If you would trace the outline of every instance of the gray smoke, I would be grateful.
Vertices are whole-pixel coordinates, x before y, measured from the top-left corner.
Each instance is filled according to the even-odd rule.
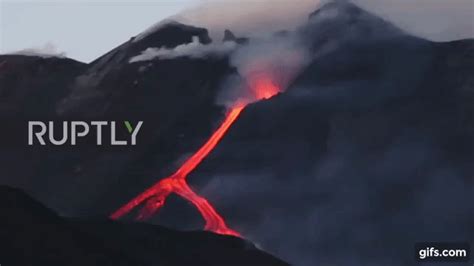
[[[255,0],[233,1],[226,0],[222,1],[209,0],[205,0],[198,7],[186,10],[173,18],[192,25],[201,25],[209,29],[213,39],[222,39],[224,30],[229,28],[239,35],[244,35],[252,37],[268,35],[275,31],[292,29],[306,22],[308,13],[316,9],[319,4],[319,0],[299,0],[295,1],[277,0]]]
[[[470,0],[452,0],[448,1],[442,0],[353,0],[353,2],[368,10],[380,15],[405,30],[413,34],[435,41],[448,41],[466,38],[474,38],[474,21],[472,17],[474,10],[474,2]]]
[[[291,29],[306,22],[307,14],[330,0],[297,0],[293,1],[279,0],[230,1],[203,1],[202,5],[185,11],[175,17],[182,21],[197,25],[202,25],[210,29],[213,37],[222,38],[223,30],[229,27],[239,34],[256,36],[284,29]],[[441,0],[353,0],[354,3],[389,20],[408,32],[436,41],[446,41],[464,38],[474,38],[474,23],[472,17],[474,10],[474,3],[470,0],[453,0],[449,1]]]
[[[456,107],[439,107],[448,104],[435,97],[439,80],[428,79],[436,54],[426,42],[405,37],[398,29],[364,15],[361,24],[355,23],[343,29],[344,36],[327,34],[316,24],[317,31],[301,31],[313,33],[307,40],[316,40],[316,50],[303,49],[306,56],[301,65],[306,67],[289,86],[288,92],[281,97],[249,108],[235,124],[225,139],[189,182],[201,177],[206,184],[200,193],[207,196],[225,215],[233,226],[264,249],[296,265],[310,266],[315,265],[415,265],[413,250],[414,243],[432,241],[472,241],[472,195],[474,188],[472,181],[473,167],[462,162],[473,158],[458,151],[451,153],[446,149],[469,145],[468,141],[458,145],[452,132],[466,132],[467,125],[457,122]],[[270,55],[274,53],[256,50],[246,53],[250,62],[261,54]],[[341,14],[324,13],[319,16],[330,20]],[[244,62],[246,57],[241,55],[233,63]],[[230,84],[238,84],[239,78],[233,77]],[[323,42],[328,35],[333,38],[330,42]],[[249,74],[240,68],[244,77]],[[278,65],[287,61],[271,62]],[[336,22],[334,29],[341,29]],[[367,32],[375,35],[360,35]]]
[[[237,69],[236,75],[231,76],[226,79],[221,86],[221,93],[217,100],[218,103],[226,106],[231,106],[237,101],[241,101],[252,102],[256,101],[256,90],[258,90],[259,82],[268,82],[278,87],[280,92],[284,92],[291,81],[309,62],[311,58],[309,50],[302,42],[301,36],[294,33],[289,33],[284,36],[275,35],[259,38],[251,39],[248,44],[238,47],[230,56],[230,64]]]

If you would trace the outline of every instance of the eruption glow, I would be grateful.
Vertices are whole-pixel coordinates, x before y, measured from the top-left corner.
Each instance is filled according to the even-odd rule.
[[[133,209],[146,201],[146,203],[138,215],[137,219],[142,220],[149,218],[161,208],[165,203],[166,199],[171,193],[175,193],[189,201],[199,210],[205,221],[205,230],[211,231],[216,233],[236,236],[240,236],[239,233],[229,228],[223,219],[206,199],[196,194],[188,185],[186,179],[189,173],[193,171],[202,161],[215,147],[238,117],[247,104],[245,101],[237,101],[227,114],[225,119],[204,145],[195,153],[173,174],[161,180],[154,185],[143,192],[113,213],[110,217],[112,219],[117,219],[127,214]],[[260,77],[252,83],[252,91],[256,100],[266,99],[271,97],[280,92],[280,88],[274,84],[269,77]]]

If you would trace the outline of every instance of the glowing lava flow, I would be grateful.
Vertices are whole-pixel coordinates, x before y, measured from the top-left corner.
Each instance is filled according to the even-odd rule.
[[[116,211],[109,217],[112,219],[117,219],[127,214],[133,209],[146,201],[145,205],[140,212],[137,219],[142,220],[149,218],[165,204],[166,199],[171,193],[175,193],[192,203],[199,211],[205,220],[205,230],[211,231],[216,233],[237,236],[241,235],[227,226],[223,218],[219,215],[211,204],[204,198],[196,194],[189,186],[186,181],[187,175],[195,169],[202,161],[214,148],[222,138],[230,127],[238,117],[247,104],[239,101],[228,113],[224,121],[203,146],[194,154],[172,175],[161,180],[136,197]],[[270,79],[263,79],[255,82],[252,87],[257,100],[269,98],[279,92],[279,88],[272,83]]]
[[[172,175],[160,181],[132,200],[112,214],[109,218],[117,219],[123,216],[129,212],[134,208],[146,200],[148,201],[137,218],[141,220],[148,218],[164,205],[166,198],[173,192],[181,196],[194,204],[206,221],[205,230],[212,231],[218,233],[239,236],[237,232],[228,228],[223,219],[208,202],[207,200],[199,196],[191,190],[186,182],[186,177],[213,149],[224,135],[229,128],[239,115],[245,106],[243,105],[238,105],[232,108],[219,128],[214,133],[209,140]]]

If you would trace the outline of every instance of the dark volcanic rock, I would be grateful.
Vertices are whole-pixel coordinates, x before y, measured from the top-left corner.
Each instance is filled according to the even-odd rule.
[[[0,255],[2,262],[8,265],[48,265],[52,266],[67,265],[128,265],[133,266],[146,265],[181,266],[185,265],[220,266],[241,266],[245,265],[266,266],[283,266],[288,264],[261,251],[249,242],[235,237],[223,236],[205,232],[181,232],[167,229],[162,227],[143,224],[125,224],[108,221],[95,222],[59,217],[53,212],[19,190],[4,186],[0,186],[0,206],[4,215],[0,222],[0,228],[1,244]]]
[[[230,41],[235,42],[239,44],[245,44],[249,42],[249,39],[247,38],[241,37],[237,38],[232,31],[231,31],[227,29],[224,32],[223,42]]]
[[[153,27],[133,38],[90,63],[86,71],[76,78],[74,83],[70,90],[70,95],[64,99],[58,107],[58,111],[62,114],[82,114],[86,113],[92,115],[102,114],[108,111],[111,104],[107,101],[113,101],[117,96],[126,97],[123,93],[125,89],[129,89],[135,87],[149,67],[153,63],[147,62],[144,64],[128,64],[131,58],[138,55],[148,48],[173,48],[182,44],[191,43],[196,36],[202,44],[209,44],[211,40],[206,29],[186,25],[172,21],[168,21]],[[175,73],[195,74],[185,70],[181,70],[170,65],[170,69]],[[159,73],[158,77],[170,75],[167,73]],[[156,84],[155,88],[161,87],[160,84]]]
[[[306,44],[310,46],[314,51],[322,52],[328,49],[332,49],[336,46],[351,44],[351,43],[370,42],[380,40],[397,38],[401,35],[407,37],[405,33],[394,25],[375,15],[370,13],[347,1],[333,1],[324,5],[314,12],[310,14],[308,24],[302,28],[302,32],[306,39]]]
[[[5,186],[0,186],[0,203],[3,215],[0,224],[0,232],[1,242],[0,257],[3,263],[10,265],[88,265],[143,265],[137,260],[132,260],[99,239],[82,231],[76,226],[59,217],[52,211],[19,190]]]
[[[23,113],[30,114],[41,114],[46,116],[50,116],[55,113],[55,105],[59,100],[66,96],[68,90],[65,90],[73,78],[86,68],[86,64],[78,62],[73,59],[52,57],[45,58],[38,56],[10,55],[0,55],[0,115],[6,116],[14,114],[17,116]]]
[[[466,40],[444,43],[435,43],[410,36],[383,20],[349,3],[338,2],[321,8],[302,30],[314,54],[311,62],[281,96],[251,106],[245,111],[219,146],[190,178],[190,182],[203,189],[211,201],[254,239],[263,239],[262,246],[296,265],[332,264],[337,265],[415,265],[412,250],[405,248],[421,241],[473,241],[471,234],[473,227],[471,200],[473,188],[474,132],[473,107],[474,40]],[[283,247],[280,243],[283,239],[288,244]]]

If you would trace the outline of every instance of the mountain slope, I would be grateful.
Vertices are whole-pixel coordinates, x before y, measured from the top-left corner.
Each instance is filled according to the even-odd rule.
[[[65,89],[72,78],[77,75],[86,68],[86,64],[78,62],[73,59],[52,57],[45,58],[37,56],[13,55],[0,55],[0,115],[4,116],[11,113],[22,113],[50,115],[55,113],[55,103],[65,96],[67,92]]]
[[[131,265],[210,265],[269,265],[282,266],[289,265],[259,250],[252,244],[241,239],[202,232],[180,232],[157,226],[141,224],[124,224],[107,221],[88,221],[62,218],[19,190],[4,186],[0,186],[0,200],[4,218],[0,223],[2,241],[0,254],[3,262],[9,265]]]
[[[469,201],[473,191],[474,127],[473,97],[474,40],[467,40],[445,43],[434,43],[407,35],[380,19],[366,19],[370,14],[342,3],[338,6],[329,6],[330,10],[340,7],[329,22],[320,24],[328,8],[314,14],[302,32],[312,32],[316,42],[307,44],[314,49],[314,57],[283,95],[247,108],[217,149],[190,178],[190,182],[203,191],[231,221],[239,224],[250,237],[259,241],[263,247],[297,265],[331,264],[340,265],[414,265],[412,250],[407,248],[420,241],[473,241],[469,234],[474,229]],[[321,36],[327,36],[328,42],[321,42]],[[381,36],[376,29],[384,29]]]

